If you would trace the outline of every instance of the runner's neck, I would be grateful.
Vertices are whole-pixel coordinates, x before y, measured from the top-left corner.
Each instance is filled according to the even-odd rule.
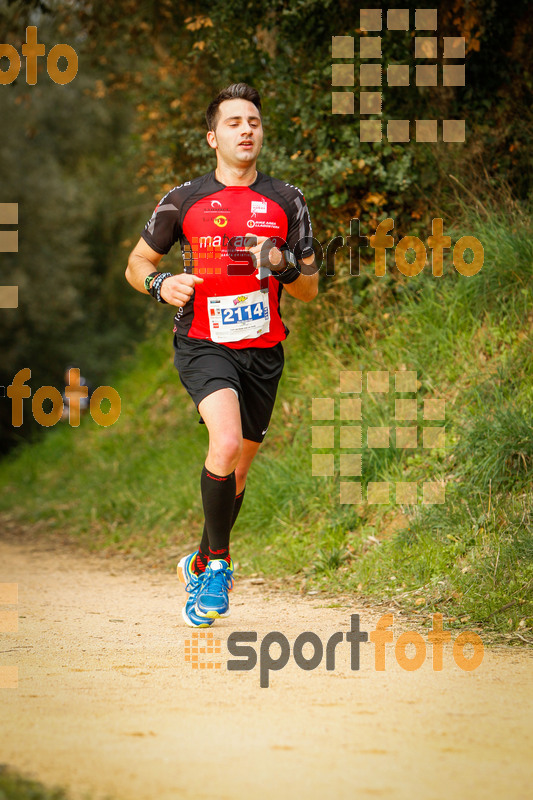
[[[250,186],[257,180],[258,173],[255,167],[247,168],[244,170],[235,170],[224,166],[218,165],[215,171],[215,179],[226,186]]]

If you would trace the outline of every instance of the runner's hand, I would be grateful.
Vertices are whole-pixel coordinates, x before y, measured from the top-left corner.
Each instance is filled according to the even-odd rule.
[[[282,253],[276,245],[274,239],[266,237],[248,235],[244,237],[245,242],[244,247],[252,256],[255,268],[265,267],[269,268],[272,272],[279,272],[286,269],[286,265]]]
[[[194,291],[195,283],[203,283],[203,278],[187,273],[180,273],[167,278],[162,282],[160,290],[161,296],[168,304],[179,307],[183,307],[191,297]]]

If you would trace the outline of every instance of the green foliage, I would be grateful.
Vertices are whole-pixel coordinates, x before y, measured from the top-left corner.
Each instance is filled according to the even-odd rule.
[[[0,800],[67,800],[67,795],[62,789],[50,789],[35,781],[27,779],[0,765]]]
[[[469,480],[473,484],[485,489],[492,485],[496,490],[525,489],[533,485],[533,425],[531,421],[531,405],[521,408],[516,406],[516,399],[508,397],[503,400],[501,391],[493,391],[489,393],[484,392],[485,402],[479,403],[481,393],[478,394],[478,403],[471,405],[469,416],[471,421],[466,423],[464,434],[456,449],[455,458],[458,465],[458,474]],[[466,456],[476,453],[474,462]]]
[[[250,473],[246,498],[232,540],[240,573],[266,572],[302,589],[361,592],[381,600],[392,598],[403,608],[441,611],[456,625],[463,618],[503,631],[524,630],[532,618],[532,474],[531,381],[532,267],[527,255],[532,226],[527,215],[507,219],[500,211],[484,220],[464,219],[459,228],[476,233],[485,246],[485,264],[479,274],[468,279],[447,268],[442,279],[423,273],[417,277],[324,278],[320,297],[310,305],[286,304],[284,315],[293,331],[285,347],[286,364],[271,432]],[[75,535],[85,546],[137,553],[170,564],[199,538],[203,522],[197,474],[207,445],[206,433],[178,380],[171,359],[170,332],[160,328],[113,381],[122,398],[122,417],[112,428],[102,429],[86,418],[79,429],[63,428],[51,431],[40,445],[25,448],[0,465],[0,507],[12,518]],[[418,481],[419,504],[411,506],[387,505],[345,505],[338,503],[340,472],[331,477],[312,477],[311,464],[311,397],[334,397],[341,370],[417,370],[419,407],[426,397],[446,399],[446,448],[396,448],[393,431],[389,448],[368,448],[363,436],[363,492],[369,481]],[[364,426],[392,426],[395,395],[372,398],[366,391],[363,396]],[[512,265],[517,280],[503,282],[497,294],[464,288],[483,278],[485,286],[497,281],[503,260]],[[445,504],[422,505],[421,482],[446,481]],[[504,250],[498,249],[511,223],[515,230]],[[341,451],[337,437],[334,450],[337,468]],[[428,425],[420,411],[418,427]]]
[[[511,193],[525,200],[529,196],[531,169],[529,135],[531,125],[532,51],[527,45],[531,24],[527,1],[484,0],[439,4],[439,36],[465,36],[467,87],[411,87],[392,89],[383,81],[384,119],[467,118],[467,141],[464,145],[367,143],[359,142],[357,116],[331,114],[331,36],[352,35],[357,45],[360,3],[328,0],[274,0],[195,3],[161,0],[73,3],[62,0],[12,0],[0,9],[1,40],[20,48],[27,24],[38,24],[39,38],[48,48],[58,41],[70,43],[79,54],[80,71],[74,81],[60,88],[42,73],[36,86],[28,88],[22,75],[2,92],[1,201],[20,203],[20,253],[1,255],[4,272],[17,278],[21,301],[19,309],[1,311],[0,344],[4,356],[0,384],[7,385],[18,368],[31,366],[34,383],[60,386],[65,363],[77,360],[93,383],[104,382],[118,354],[144,335],[147,305],[124,285],[123,272],[127,255],[161,194],[183,180],[206,171],[214,162],[205,142],[203,111],[216,91],[232,81],[245,80],[259,87],[264,101],[266,141],[260,167],[302,187],[309,203],[318,239],[325,244],[335,234],[347,235],[350,219],[357,216],[366,232],[385,216],[394,215],[398,236],[427,230],[437,207],[454,214],[457,186],[450,173],[462,183],[462,201],[477,205],[487,184],[507,204],[501,180],[507,180]],[[415,70],[412,31],[382,35],[383,63],[406,63]],[[515,276],[511,267],[465,285],[464,290],[497,298]],[[13,432],[2,411],[0,439],[14,441],[26,431]],[[526,298],[512,295],[519,315]],[[509,233],[500,246],[514,253]],[[354,63],[357,88],[359,58],[356,45]],[[416,2],[405,3],[413,19]]]
[[[76,362],[93,384],[105,383],[105,377],[121,352],[129,347],[131,337],[143,333],[146,307],[133,291],[125,291],[124,272],[128,250],[122,245],[125,235],[140,230],[152,207],[131,199],[134,172],[118,157],[125,143],[131,116],[131,111],[114,100],[103,104],[92,94],[97,76],[85,73],[83,68],[71,83],[61,87],[40,72],[36,86],[26,86],[23,69],[14,84],[2,87],[2,146],[0,152],[1,201],[19,205],[19,252],[0,255],[5,282],[19,285],[19,308],[0,311],[0,347],[2,351],[0,385],[7,386],[20,368],[31,368],[33,389],[50,384],[62,389],[64,367]],[[14,431],[4,406],[0,412],[0,444],[3,448],[36,430],[29,409],[23,427]],[[47,47],[66,35],[45,14],[38,27],[38,37]],[[19,31],[17,46],[25,38]]]
[[[331,36],[354,35],[356,88],[359,63],[357,43],[360,3],[264,0],[260,4],[236,0],[207,4],[192,9],[179,38],[164,37],[165,64],[174,64],[174,85],[156,86],[149,71],[141,89],[148,109],[159,109],[158,135],[148,140],[147,148],[156,149],[178,174],[186,164],[188,174],[204,171],[207,152],[203,135],[203,110],[220,87],[244,79],[260,90],[264,103],[266,138],[261,167],[303,187],[315,217],[319,239],[338,231],[339,213],[374,221],[379,215],[394,214],[401,229],[414,219],[429,220],[428,197],[437,202],[449,193],[449,172],[471,183],[471,164],[476,161],[488,176],[505,176],[524,200],[527,196],[531,170],[527,142],[531,123],[532,57],[525,43],[531,23],[524,0],[513,5],[512,13],[506,4],[488,0],[475,3],[440,4],[438,36],[465,36],[467,88],[415,86],[413,78],[409,88],[390,87],[383,80],[384,127],[388,119],[467,119],[468,140],[466,145],[425,145],[415,141],[405,144],[359,142],[357,116],[331,114]],[[382,34],[383,63],[408,63],[412,77],[419,61],[414,58],[412,31]],[[521,75],[507,92],[508,77],[516,73],[518,62]],[[171,101],[177,102],[174,115],[165,114]],[[405,3],[413,19],[417,2]],[[508,124],[516,116],[517,126]]]

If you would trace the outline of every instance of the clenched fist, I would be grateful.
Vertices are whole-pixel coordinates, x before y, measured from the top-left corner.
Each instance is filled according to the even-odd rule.
[[[183,307],[193,295],[195,284],[203,282],[203,278],[187,273],[180,273],[167,278],[161,283],[160,292],[161,296],[168,304],[179,307]]]
[[[285,261],[280,250],[275,244],[275,240],[271,238],[260,236],[246,236],[244,247],[252,256],[255,268],[266,267],[275,272],[279,272],[286,269]]]

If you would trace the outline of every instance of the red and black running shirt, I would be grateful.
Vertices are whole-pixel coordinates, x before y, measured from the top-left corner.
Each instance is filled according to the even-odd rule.
[[[167,254],[176,241],[180,242],[185,271],[203,277],[203,283],[196,284],[193,295],[183,308],[179,308],[175,317],[175,332],[196,339],[213,339],[208,314],[214,314],[212,298],[236,297],[235,303],[260,289],[257,269],[252,272],[251,263],[238,265],[239,238],[252,235],[270,237],[278,245],[286,243],[299,259],[313,254],[311,222],[303,194],[297,187],[258,172],[256,179],[250,186],[227,186],[218,181],[213,172],[177,186],[165,195],[155,209],[141,236],[151,248],[162,255]],[[232,348],[271,347],[284,340],[289,332],[281,319],[280,302],[283,286],[274,276],[267,278],[270,327],[268,331],[250,338],[224,342],[217,331],[218,340]]]

